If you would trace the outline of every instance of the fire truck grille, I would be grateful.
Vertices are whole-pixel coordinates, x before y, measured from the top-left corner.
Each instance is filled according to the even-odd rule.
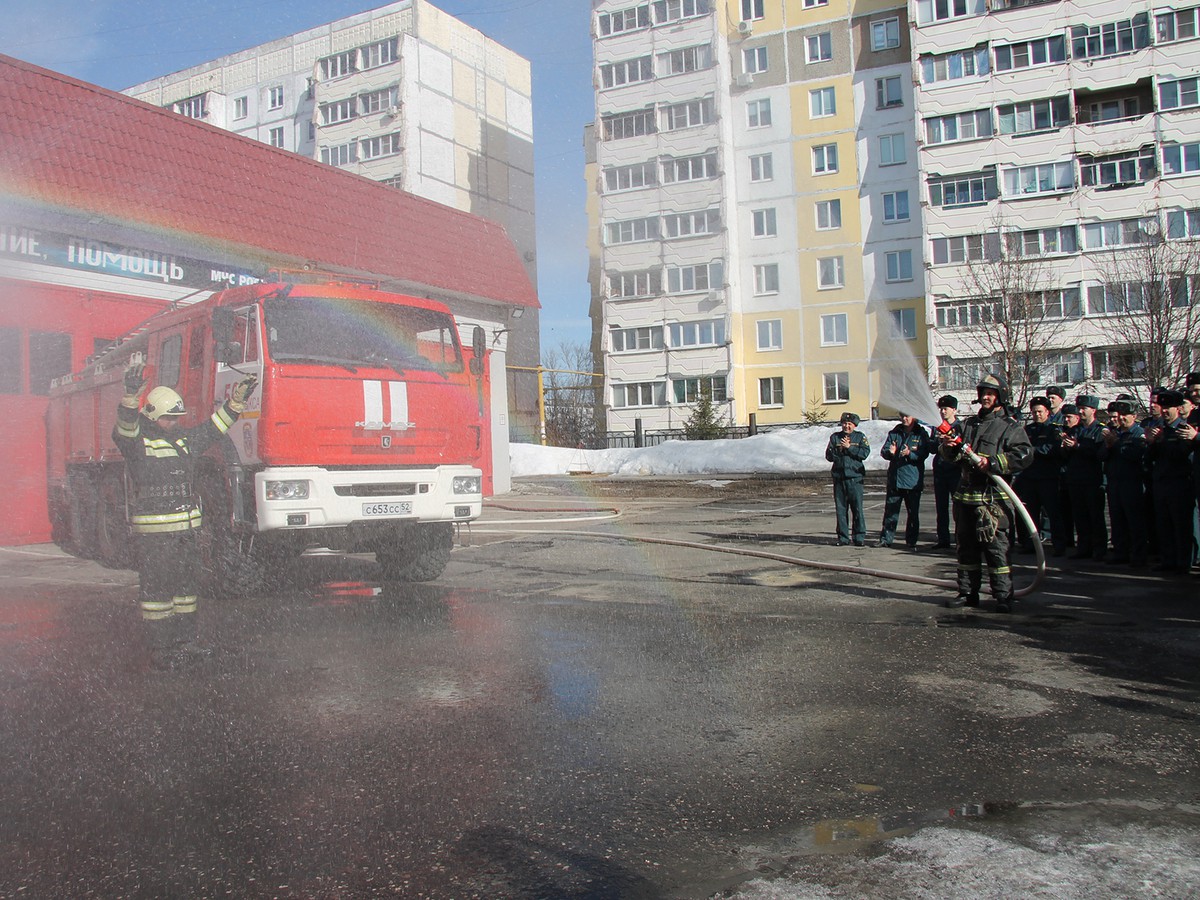
[[[410,496],[416,494],[416,485],[412,483],[376,483],[372,484],[360,484],[338,485],[333,489],[338,496],[366,497],[397,496]]]

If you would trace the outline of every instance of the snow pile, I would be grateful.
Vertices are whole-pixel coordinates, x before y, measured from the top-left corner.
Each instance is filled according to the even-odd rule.
[[[653,447],[634,449],[576,450],[515,443],[509,446],[513,476],[522,476],[589,473],[629,476],[718,474],[723,473],[786,474],[828,472],[831,464],[824,459],[829,437],[837,428],[831,424],[781,430],[736,440],[694,441],[668,441]],[[878,455],[885,436],[897,423],[893,421],[866,421],[859,428],[868,438],[873,452],[865,464],[869,470],[887,469],[887,461]]]

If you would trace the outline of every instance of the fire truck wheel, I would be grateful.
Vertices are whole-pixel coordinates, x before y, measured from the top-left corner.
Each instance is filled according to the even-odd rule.
[[[98,492],[96,514],[96,558],[103,565],[110,568],[124,569],[134,567],[133,547],[119,488],[111,484],[104,484]]]
[[[417,526],[405,533],[394,543],[376,550],[376,558],[383,571],[384,580],[406,582],[421,582],[434,580],[440,576],[448,563],[453,543],[453,527],[447,523]]]
[[[225,491],[222,483],[216,477],[206,477],[201,481],[200,490],[203,513],[203,524],[199,538],[202,571],[206,595],[217,598],[229,598],[248,595],[261,588],[263,581],[262,569],[258,559],[252,554],[247,538],[236,533],[232,528]]]
[[[70,532],[70,552],[82,559],[95,559],[97,555],[97,490],[90,477],[86,472],[73,472],[70,477],[70,505],[69,510]]]

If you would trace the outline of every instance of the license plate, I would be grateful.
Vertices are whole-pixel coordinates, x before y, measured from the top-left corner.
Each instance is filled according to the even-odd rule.
[[[411,515],[412,511],[412,501],[402,501],[400,502],[372,503],[364,503],[362,507],[362,515],[367,516],[388,516]]]

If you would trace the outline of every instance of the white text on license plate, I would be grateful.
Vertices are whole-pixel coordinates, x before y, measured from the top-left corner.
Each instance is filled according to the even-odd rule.
[[[362,509],[362,515],[367,516],[381,516],[412,515],[412,501],[407,501],[396,502],[364,503]]]

